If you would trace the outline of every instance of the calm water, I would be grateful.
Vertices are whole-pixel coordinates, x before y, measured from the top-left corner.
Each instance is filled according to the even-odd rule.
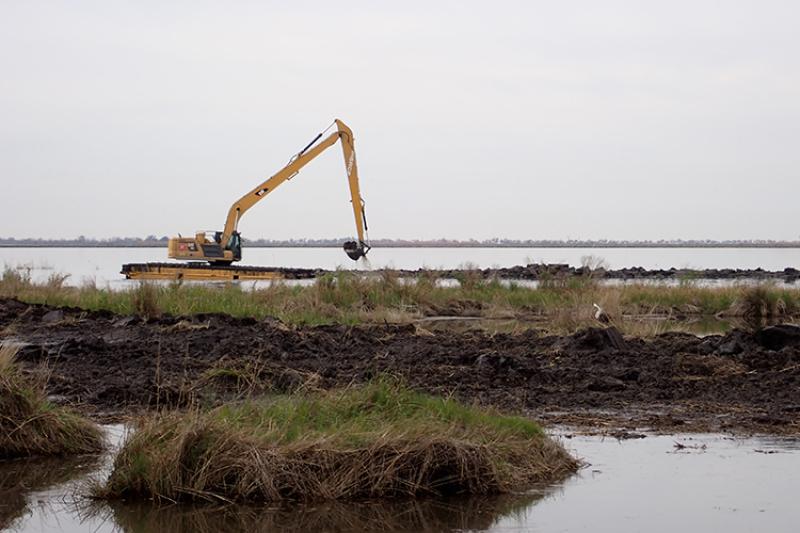
[[[781,270],[787,267],[800,268],[800,249],[675,249],[626,249],[576,248],[571,249],[501,248],[380,248],[371,250],[368,262],[352,263],[339,248],[254,248],[245,250],[243,264],[264,266],[333,269],[339,268],[358,269],[397,268],[401,269],[434,268],[455,268],[469,264],[481,267],[506,267],[537,262],[570,264],[580,266],[584,257],[591,256],[603,259],[609,269],[638,266],[650,269],[661,268],[729,268]],[[55,273],[70,274],[69,283],[75,285],[93,281],[101,286],[125,283],[119,272],[123,263],[167,262],[166,248],[0,248],[0,265],[29,268],[33,277],[39,281]]]
[[[722,531],[733,533],[755,531],[794,532],[800,515],[796,503],[800,458],[800,441],[756,438],[736,439],[720,435],[674,435],[624,441],[583,436],[564,440],[567,447],[590,464],[578,474],[563,483],[513,497],[371,503],[249,507],[239,506],[213,509],[174,505],[156,510],[148,505],[114,504],[87,505],[80,497],[86,478],[102,476],[110,460],[63,462],[61,469],[48,462],[0,462],[0,518],[10,530],[24,532],[133,531],[348,531],[528,531],[547,532],[570,531],[631,532]],[[676,441],[687,447],[681,450],[675,448]]]

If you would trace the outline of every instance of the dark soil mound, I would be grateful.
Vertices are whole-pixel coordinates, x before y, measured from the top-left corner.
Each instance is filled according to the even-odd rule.
[[[418,334],[413,326],[350,326],[290,327],[274,320],[261,321],[216,315],[148,320],[62,308],[62,316],[49,315],[53,308],[0,300],[0,330],[2,335],[29,343],[17,357],[30,365],[46,361],[52,369],[49,392],[108,411],[199,401],[212,402],[266,389],[282,391],[305,386],[327,388],[365,381],[384,372],[402,376],[411,386],[432,393],[455,393],[459,398],[513,410],[529,410],[556,421],[573,420],[555,413],[616,412],[654,426],[699,420],[727,427],[747,427],[789,432],[800,432],[800,328],[786,325],[769,327],[755,333],[736,330],[724,336],[699,337],[674,332],[647,339],[624,338],[614,329],[588,329],[569,336],[538,336],[533,330],[519,335],[470,333]]]

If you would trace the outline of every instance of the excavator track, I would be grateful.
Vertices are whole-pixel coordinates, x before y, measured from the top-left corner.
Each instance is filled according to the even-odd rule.
[[[243,281],[297,279],[312,279],[321,274],[322,270],[250,266],[219,266],[203,263],[134,263],[122,265],[121,274],[125,275],[126,279],[147,280],[185,280],[208,281]]]

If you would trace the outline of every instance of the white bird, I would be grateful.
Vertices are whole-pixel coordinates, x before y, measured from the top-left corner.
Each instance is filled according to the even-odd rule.
[[[596,310],[594,318],[600,322],[605,323],[609,323],[610,319],[606,312],[597,304],[593,302],[593,306]]]

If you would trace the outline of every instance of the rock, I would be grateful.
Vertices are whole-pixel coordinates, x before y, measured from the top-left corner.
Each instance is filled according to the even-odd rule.
[[[708,355],[712,353],[717,349],[713,340],[714,339],[710,339],[706,338],[696,349],[697,353],[704,355]]]
[[[62,395],[48,395],[47,398],[48,401],[55,404],[64,405],[69,404],[69,400],[66,396]]]
[[[578,333],[573,336],[577,348],[581,349],[596,350],[601,350],[611,348],[621,350],[626,348],[626,344],[620,332],[614,327],[604,329],[594,328],[588,328]]]
[[[64,319],[64,315],[63,311],[57,309],[49,312],[44,315],[41,320],[45,323],[52,324],[60,322]]]
[[[737,339],[733,339],[723,343],[719,346],[717,351],[721,355],[733,355],[741,353],[744,349]]]
[[[129,326],[135,324],[139,321],[138,317],[134,316],[125,316],[113,321],[112,323],[112,327],[117,328],[121,328]]]
[[[767,327],[762,329],[755,334],[756,341],[764,347],[773,350],[779,350],[786,346],[800,346],[800,326],[785,324]]]

